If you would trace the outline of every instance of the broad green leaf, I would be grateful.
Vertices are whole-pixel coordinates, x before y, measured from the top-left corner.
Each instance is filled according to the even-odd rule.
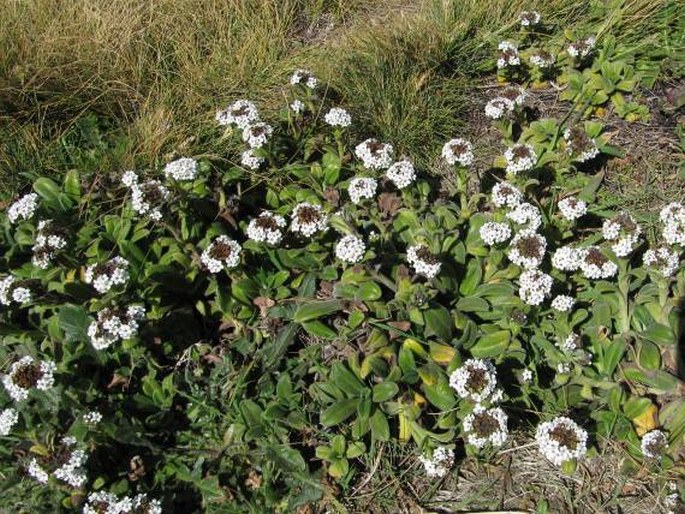
[[[375,413],[370,417],[370,422],[372,437],[375,440],[384,442],[390,440],[390,431],[388,421],[384,413],[380,409],[376,409]]]
[[[302,327],[311,335],[325,339],[333,339],[338,336],[337,332],[325,324],[317,320],[312,321],[302,322]]]
[[[91,320],[85,308],[81,306],[67,304],[58,309],[59,328],[64,332],[65,343],[84,342],[90,340],[87,333]]]
[[[321,424],[328,427],[338,425],[356,412],[359,401],[358,397],[350,399],[346,399],[338,401],[334,403],[322,412],[320,420]]]
[[[453,321],[450,313],[444,306],[435,306],[423,312],[424,319],[426,327],[425,336],[428,337],[435,335],[445,341],[450,341],[452,337],[452,333]]]
[[[378,403],[383,402],[392,399],[399,392],[399,388],[397,384],[393,382],[384,382],[379,384],[374,385],[372,389],[372,401]]]
[[[347,395],[360,395],[366,388],[365,386],[349,368],[344,364],[340,362],[336,362],[331,366],[330,380],[338,387],[344,391]]]
[[[343,304],[340,300],[326,300],[301,304],[297,309],[293,317],[294,321],[298,323],[302,323],[324,317],[340,310]]]
[[[503,354],[509,346],[511,334],[508,330],[500,330],[482,336],[470,350],[473,357],[478,358],[490,358],[499,356]]]

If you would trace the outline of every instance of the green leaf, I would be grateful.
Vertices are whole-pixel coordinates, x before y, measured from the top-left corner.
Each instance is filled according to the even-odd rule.
[[[262,370],[267,371],[277,366],[285,354],[289,345],[293,342],[298,329],[298,325],[294,323],[289,323],[280,329],[276,337],[272,339],[270,343],[266,343],[262,348],[261,352],[262,356]]]
[[[87,312],[84,307],[75,305],[68,304],[61,307],[58,312],[59,327],[64,333],[64,340],[66,343],[85,342],[89,340],[87,332],[91,320]]]
[[[670,327],[658,323],[654,323],[640,334],[641,337],[659,345],[673,346],[676,341],[675,335]]]
[[[43,199],[46,204],[55,209],[59,208],[61,191],[59,187],[52,179],[45,177],[39,177],[33,184],[34,191]]]
[[[302,323],[324,317],[342,309],[343,303],[339,300],[327,300],[325,301],[312,302],[300,305],[297,309],[293,317],[293,320],[298,323]]]
[[[79,173],[77,170],[69,170],[65,175],[64,179],[64,183],[63,187],[66,194],[71,198],[76,201],[80,200],[81,194],[81,189]]]
[[[257,283],[250,279],[243,279],[232,283],[231,289],[232,296],[240,302],[246,305],[253,306],[253,300],[259,296],[259,287]]]
[[[642,341],[639,346],[639,363],[641,367],[650,370],[656,370],[660,368],[661,364],[661,353],[659,347],[655,344],[649,341]]]
[[[361,394],[366,388],[365,386],[349,368],[344,364],[340,362],[336,362],[331,366],[330,379],[333,383],[347,394],[357,396]]]
[[[375,413],[370,417],[370,422],[372,437],[375,440],[384,442],[390,440],[390,431],[388,421],[384,413],[378,408]]]
[[[425,336],[428,337],[435,335],[445,341],[450,341],[452,337],[452,330],[453,324],[450,312],[444,306],[435,306],[423,312],[424,320],[426,325]]]
[[[331,328],[320,321],[314,320],[315,321],[303,322],[302,327],[311,335],[325,339],[335,339],[338,335],[336,331]]]
[[[478,340],[474,346],[469,349],[473,357],[478,358],[489,358],[499,356],[503,354],[509,346],[511,334],[508,330],[501,330],[484,335]]]
[[[490,304],[485,300],[476,296],[468,296],[460,299],[457,303],[457,307],[460,311],[465,312],[487,312],[490,308]]]
[[[372,389],[372,401],[378,403],[383,402],[389,400],[395,396],[399,392],[399,388],[397,384],[393,382],[385,382],[378,384],[374,385]]]
[[[634,419],[643,414],[647,409],[651,403],[650,399],[647,398],[631,397],[625,403],[623,407],[623,412],[628,419]]]
[[[354,441],[356,442],[351,442],[348,446],[345,456],[349,459],[358,457],[365,453],[366,449],[365,444],[361,441]]]
[[[322,412],[320,420],[321,424],[328,427],[334,426],[339,424],[348,418],[354,413],[356,412],[359,401],[358,397],[350,399],[346,399],[338,401],[334,403]]]
[[[328,473],[333,477],[339,479],[343,477],[348,473],[349,469],[349,464],[346,458],[341,458],[332,462],[328,469]]]
[[[372,281],[368,281],[360,285],[355,294],[355,296],[358,300],[365,301],[374,301],[379,300],[382,296],[382,291],[379,285]]]
[[[459,292],[464,296],[469,296],[473,294],[480,283],[482,279],[483,275],[480,259],[474,258],[469,261],[465,275],[459,287]]]

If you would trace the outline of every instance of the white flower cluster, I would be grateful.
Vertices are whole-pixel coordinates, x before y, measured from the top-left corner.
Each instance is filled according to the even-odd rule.
[[[581,217],[587,213],[587,204],[583,200],[573,197],[568,197],[559,201],[558,206],[561,213],[564,218],[569,221],[573,221]]]
[[[249,239],[259,242],[265,242],[272,245],[276,245],[280,243],[283,236],[282,229],[287,225],[286,220],[282,216],[267,212],[262,212],[258,217],[250,221],[246,232]]]
[[[519,296],[526,304],[534,306],[540,305],[544,300],[550,294],[553,283],[552,277],[536,269],[524,271],[519,278]]]
[[[259,115],[258,110],[255,104],[247,100],[237,100],[231,104],[224,110],[218,111],[215,117],[218,124],[223,126],[230,125],[235,125],[240,129],[244,129],[251,124],[259,120]]]
[[[238,243],[227,236],[221,235],[216,238],[203,252],[201,256],[201,261],[206,268],[212,273],[218,273],[225,269],[230,269],[236,267],[239,263],[242,249]]]
[[[393,164],[386,170],[386,176],[397,188],[402,189],[410,185],[416,178],[416,172],[412,163],[408,160],[404,159]]]
[[[329,110],[324,117],[324,121],[328,124],[334,127],[347,127],[351,125],[352,121],[351,115],[348,112],[348,111],[342,108],[334,107]]]
[[[592,138],[591,140],[582,128],[575,127],[573,128],[567,128],[564,132],[564,138],[566,145],[566,150],[568,154],[572,156],[573,160],[581,163],[586,162],[596,157],[600,153],[596,143]]]
[[[47,484],[49,479],[49,475],[46,470],[41,467],[36,458],[34,458],[29,462],[29,466],[27,468],[27,474],[33,478],[37,481],[42,484]]]
[[[89,425],[95,425],[101,422],[103,418],[102,414],[98,410],[94,410],[85,413],[82,417],[83,422]]]
[[[558,248],[552,257],[552,267],[561,271],[575,271],[579,269],[581,265],[581,255],[580,250],[568,245]]]
[[[273,133],[273,127],[263,122],[257,122],[245,128],[242,135],[243,141],[246,142],[251,149],[257,149],[262,147],[266,144]]]
[[[531,370],[529,369],[524,369],[521,373],[521,381],[525,383],[529,382],[533,379],[533,374]]]
[[[552,308],[560,312],[570,312],[573,308],[576,302],[576,301],[573,297],[566,295],[558,295],[552,300],[551,304]]]
[[[289,106],[290,110],[296,114],[300,114],[301,113],[306,109],[306,105],[300,100],[296,99],[292,102],[291,102]]]
[[[54,361],[40,361],[36,362],[32,356],[25,356],[12,364],[8,374],[2,376],[2,381],[4,386],[10,396],[14,401],[19,402],[26,400],[32,387],[39,390],[48,390],[54,386],[54,373],[57,369]]]
[[[496,97],[485,104],[485,115],[490,118],[495,120],[500,119],[514,111],[515,105],[511,100],[503,97]]]
[[[486,222],[481,227],[479,231],[480,236],[484,243],[490,246],[507,241],[511,236],[512,232],[510,227],[507,223],[491,222]]]
[[[34,244],[32,248],[32,261],[33,265],[42,269],[47,269],[56,252],[66,247],[67,243],[64,237],[55,231],[54,224],[51,219],[39,221],[37,229],[37,233]]]
[[[514,107],[519,106],[523,106],[527,97],[526,90],[520,86],[514,85],[508,85],[499,91],[499,95],[498,96],[512,102]]]
[[[559,363],[555,368],[558,374],[569,374],[572,368],[570,363]]]
[[[479,359],[468,359],[463,365],[452,372],[449,378],[449,385],[457,392],[459,396],[465,399],[469,399],[479,404],[489,400],[493,401],[492,397],[496,397],[497,373],[495,368],[490,361]]]
[[[10,433],[14,426],[18,421],[19,417],[18,412],[13,408],[5,408],[0,414],[0,436],[6,436]]]
[[[414,269],[417,274],[426,276],[427,278],[432,279],[439,274],[441,267],[441,262],[432,254],[425,245],[413,245],[408,248],[407,253],[407,260]]]
[[[549,68],[553,66],[555,62],[554,56],[550,53],[544,50],[537,50],[531,54],[529,60],[531,64],[539,68]]]
[[[664,499],[664,506],[669,510],[664,514],[682,514],[681,511],[675,512],[678,508],[680,497],[677,489],[678,487],[676,482],[668,482],[667,486],[671,493],[667,495]]]
[[[125,496],[120,499],[115,495],[111,493],[103,491],[98,491],[89,494],[87,501],[83,509],[83,514],[162,514],[162,509],[160,501],[156,499],[150,499],[144,494],[139,494],[134,497]]]
[[[353,235],[349,235],[341,238],[335,246],[335,253],[337,258],[348,263],[355,263],[360,262],[366,249],[365,245],[362,239]]]
[[[514,263],[526,269],[533,269],[539,267],[545,255],[547,244],[546,239],[542,236],[538,234],[532,229],[526,229],[519,232],[510,243],[508,258]]]
[[[511,211],[506,214],[506,217],[518,224],[526,226],[532,230],[537,230],[542,223],[542,216],[539,209],[530,203],[520,203],[514,207]]]
[[[309,71],[298,69],[292,75],[290,80],[290,84],[294,86],[297,85],[303,85],[310,89],[315,89],[318,84],[317,78],[312,75]]]
[[[388,143],[381,143],[373,138],[369,138],[355,147],[355,154],[363,163],[364,167],[372,169],[386,169],[392,164],[393,146]]]
[[[664,451],[668,449],[668,439],[665,433],[660,430],[651,430],[642,437],[641,444],[641,448],[643,455],[647,458],[657,459],[663,455]]]
[[[326,230],[328,223],[328,216],[323,213],[321,206],[303,202],[296,205],[293,210],[291,215],[292,219],[291,223],[290,230],[294,232],[299,233],[306,237],[310,237],[317,232]]]
[[[641,233],[641,229],[632,216],[625,212],[621,212],[612,219],[604,221],[602,229],[603,237],[608,241],[614,242],[611,247],[616,256],[621,257],[626,257],[632,252],[639,243]]]
[[[19,220],[27,220],[33,217],[38,206],[38,197],[36,193],[30,193],[25,195],[15,202],[8,208],[7,213],[8,218],[11,223],[15,223]]]
[[[536,439],[540,452],[555,465],[560,466],[565,462],[574,459],[579,459],[583,458],[587,450],[587,432],[578,426],[573,420],[562,416],[538,425],[536,432]]]
[[[573,352],[581,347],[581,338],[576,334],[572,333],[562,340],[563,341],[558,342],[558,346],[563,350],[567,352]]]
[[[676,245],[685,246],[685,208],[681,203],[673,202],[661,209],[660,214],[660,219],[664,227],[662,233],[663,238],[666,243],[670,245]]]
[[[78,488],[84,485],[87,480],[87,476],[83,467],[87,459],[87,454],[82,449],[74,449],[69,456],[64,464],[57,469],[53,473],[56,478],[65,482],[74,488]],[[64,438],[62,442],[63,444],[63,453],[67,452],[69,447],[74,445],[77,442],[72,438]]]
[[[497,68],[503,68],[511,66],[518,66],[520,63],[520,59],[518,51],[518,47],[514,43],[507,41],[502,41],[498,46],[499,51],[500,49],[500,54],[497,60]]]
[[[506,182],[499,182],[492,188],[491,201],[498,207],[506,206],[510,208],[514,208],[522,202],[523,196],[521,192],[514,186]]]
[[[128,261],[120,256],[117,256],[103,263],[90,265],[86,269],[84,278],[86,283],[91,284],[99,293],[104,294],[111,290],[113,287],[125,285],[129,279],[128,265]]]
[[[454,462],[454,451],[445,447],[439,447],[433,450],[431,458],[423,455],[419,456],[419,459],[425,468],[426,474],[430,478],[439,478],[443,477],[448,473]]]
[[[656,268],[663,277],[669,277],[675,274],[679,267],[679,252],[675,250],[671,250],[666,247],[660,247],[655,250],[651,248],[645,252],[643,259],[645,266]]]
[[[596,39],[591,36],[590,37],[574,42],[569,45],[567,50],[570,56],[576,58],[583,58],[590,54],[594,47],[596,43]]]
[[[539,24],[541,20],[540,14],[536,11],[522,11],[519,17],[520,23],[522,27],[531,27]]]
[[[0,281],[0,304],[8,306],[13,303],[23,304],[31,301],[31,292],[29,288],[25,286],[12,275],[8,275]]]
[[[528,144],[516,144],[506,150],[504,154],[507,164],[506,171],[515,175],[519,173],[533,169],[537,161],[537,156],[533,147]]]
[[[173,161],[167,164],[164,168],[164,173],[167,179],[171,178],[177,181],[188,181],[193,180],[196,178],[198,171],[198,166],[197,161],[191,158],[184,157]]]
[[[162,219],[162,214],[161,209],[163,202],[167,200],[170,194],[168,189],[160,182],[156,180],[151,180],[141,183],[139,183],[137,174],[133,171],[126,171],[122,176],[122,183],[130,188],[132,197],[132,207],[134,211],[140,215],[148,217],[154,221],[158,221]]]
[[[480,449],[484,447],[487,443],[491,444],[493,448],[499,448],[505,443],[508,437],[508,429],[507,424],[508,418],[505,412],[501,408],[497,407],[486,409],[480,405],[476,405],[472,414],[467,415],[463,422],[463,427],[466,434],[468,443]]]
[[[360,203],[364,199],[373,199],[377,189],[377,182],[375,179],[367,177],[356,177],[351,179],[348,187],[348,191],[350,198],[355,205]]]
[[[88,335],[94,348],[100,350],[107,348],[119,340],[129,339],[133,337],[137,334],[139,327],[139,323],[145,316],[145,308],[140,305],[132,305],[125,309],[116,307],[106,308],[102,309],[98,314],[98,319],[90,324],[88,330]]]
[[[458,164],[466,167],[471,165],[474,160],[473,148],[470,142],[461,138],[455,138],[444,144],[442,151],[442,156],[448,164],[453,165]]]
[[[259,156],[254,153],[253,149],[250,148],[242,152],[241,157],[241,165],[249,169],[253,170],[257,169],[265,162],[265,158]]]
[[[600,247],[594,246],[589,246],[578,250],[578,255],[580,263],[580,268],[587,279],[605,279],[613,277],[618,271],[618,266],[607,258],[601,251]]]

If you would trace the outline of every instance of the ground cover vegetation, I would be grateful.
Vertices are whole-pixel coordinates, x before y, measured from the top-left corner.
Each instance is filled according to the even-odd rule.
[[[2,28],[2,169],[7,198],[2,215],[0,275],[2,389],[0,419],[1,506],[17,511],[124,513],[189,512],[413,512],[516,508],[539,512],[676,512],[680,503],[685,412],[679,343],[683,329],[685,218],[683,202],[680,47],[684,36],[676,2],[425,2],[416,4],[288,1],[276,4],[246,1],[224,2],[79,4],[6,2]],[[625,194],[637,184],[645,194]]]

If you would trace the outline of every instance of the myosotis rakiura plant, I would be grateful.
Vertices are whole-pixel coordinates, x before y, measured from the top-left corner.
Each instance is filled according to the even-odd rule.
[[[60,184],[44,177],[8,208],[2,222],[3,409],[0,418],[5,473],[28,474],[40,494],[60,495],[63,506],[96,513],[111,505],[120,512],[157,512],[164,507],[217,510],[230,505],[285,512],[321,498],[335,506],[325,474],[347,487],[359,472],[359,459],[387,441],[413,442],[429,477],[445,476],[462,452],[487,460],[508,444],[512,428],[537,424],[535,439],[544,457],[570,474],[579,460],[591,456],[600,437],[622,441],[632,458],[667,467],[685,431],[685,403],[667,396],[679,383],[662,360],[678,337],[678,301],[685,289],[680,255],[685,244],[685,207],[673,202],[660,212],[661,245],[647,249],[647,229],[627,212],[608,213],[594,203],[601,176],[586,174],[599,154],[615,152],[602,137],[602,125],[573,115],[563,120],[531,120],[525,109],[525,90],[513,87],[485,110],[503,131],[503,155],[493,163],[492,183],[473,195],[468,182],[479,146],[460,136],[436,145],[437,157],[454,170],[449,194],[386,141],[373,137],[355,139],[353,118],[346,110],[328,104],[315,77],[302,69],[293,74],[287,105],[274,122],[263,121],[255,103],[239,99],[215,115],[224,136],[246,146],[235,162],[214,156],[180,157],[155,170],[127,171],[90,180],[71,170]],[[501,69],[520,64],[519,48],[504,44]]]

